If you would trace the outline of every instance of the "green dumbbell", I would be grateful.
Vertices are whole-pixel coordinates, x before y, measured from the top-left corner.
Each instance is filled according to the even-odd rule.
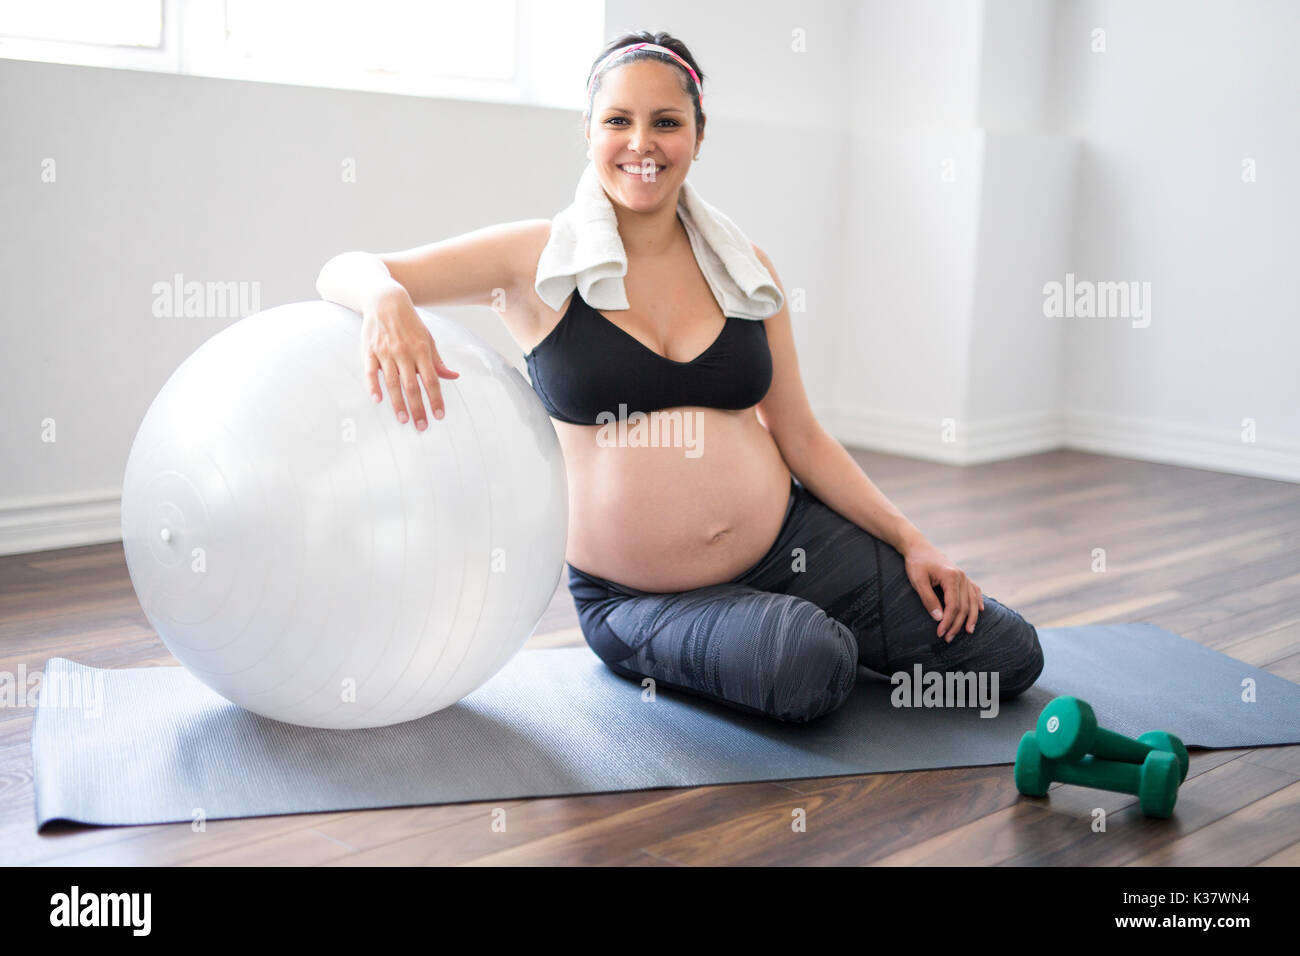
[[[1092,708],[1086,702],[1072,696],[1062,696],[1049,701],[1039,716],[1036,728],[1038,742],[1044,756],[1052,760],[1076,762],[1088,753],[1100,759],[1142,764],[1150,750],[1162,750],[1173,753],[1179,765],[1180,783],[1186,776],[1189,764],[1188,750],[1177,736],[1163,731],[1149,731],[1135,740],[1099,726]]]
[[[1179,737],[1171,733],[1163,731],[1149,731],[1140,735],[1137,739],[1139,743],[1143,743],[1155,749],[1172,753],[1178,762],[1180,770],[1180,782],[1185,780],[1189,765],[1189,757],[1188,750]]]
[[[1036,733],[1031,731],[1024,733],[1017,750],[1014,777],[1017,788],[1022,794],[1039,797],[1046,795],[1048,786],[1055,781],[1097,789],[1109,790],[1137,795],[1142,813],[1150,817],[1167,818],[1172,814],[1180,782],[1177,758],[1173,754],[1162,750],[1149,749],[1141,764],[1104,760],[1087,753],[1076,762],[1058,761],[1045,757],[1040,748]]]

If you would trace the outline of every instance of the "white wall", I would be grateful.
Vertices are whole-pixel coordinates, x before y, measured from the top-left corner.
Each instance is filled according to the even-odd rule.
[[[980,53],[979,57],[978,122],[988,130],[1016,130],[1044,128],[1051,125],[1050,106],[1051,77],[1054,66],[1052,33],[1058,5],[1054,0],[991,0],[982,4],[982,19],[979,24]]]
[[[982,150],[973,125],[977,109],[979,4],[927,0],[917,3],[854,5],[846,123],[850,174],[844,190],[846,266],[841,278],[846,309],[839,322],[835,391],[831,403],[817,409],[828,429],[844,442],[924,455],[937,435],[937,422],[961,410],[965,359],[965,329],[973,272]]]
[[[1080,319],[1068,322],[1067,439],[1075,446],[1117,454],[1300,480],[1300,316],[1292,286],[1300,253],[1300,181],[1295,174],[1300,144],[1300,6],[1288,0],[1253,0],[1245,3],[1084,0],[1061,5],[1057,22],[1052,114],[1060,128],[1082,141],[1071,264],[1079,278],[1152,282],[1152,321],[1144,330],[1122,321]],[[1090,52],[1091,31],[1098,26],[1106,31],[1106,53]],[[1257,161],[1258,181],[1242,183],[1242,159]],[[1241,441],[1244,418],[1256,420],[1257,442]]]
[[[1062,385],[1069,360],[1064,349],[1064,323],[1043,316],[1042,284],[1067,265],[1078,151],[1077,142],[1048,127],[1052,34],[1056,5],[1035,0],[1000,0],[984,3],[978,113],[984,148],[974,283],[968,337],[963,434],[956,443],[958,460],[988,460],[1057,447],[1069,397]]]
[[[854,126],[876,129],[968,129],[975,123],[978,109],[983,0],[886,0],[850,5],[853,15],[849,44],[852,84],[848,92],[852,111],[850,119]]]
[[[649,19],[643,4],[608,2],[605,36],[644,26],[678,33],[705,67],[706,142],[691,181],[770,254],[788,291],[808,305],[793,316],[803,375],[815,409],[840,440],[959,464],[1062,444],[1300,480],[1296,312],[1285,294],[1298,250],[1297,183],[1287,163],[1297,153],[1299,9],[1291,4],[988,0],[658,3]],[[342,249],[395,250],[501,221],[551,215],[568,202],[584,159],[577,112],[0,60],[0,285],[0,395],[0,553],[111,539],[117,535],[117,496],[132,436],[156,390],[188,353],[232,320],[154,319],[152,284],[172,278],[260,282],[262,307],[313,297],[319,265]],[[1043,317],[1041,284],[1068,271],[1090,279],[1153,282],[1153,325]],[[490,310],[450,310],[518,363],[519,353]],[[1090,29],[1107,28],[1108,52],[1090,53]],[[1240,161],[1256,158],[1260,181],[1241,184]],[[1258,421],[1258,443],[1240,442],[1241,418]],[[358,182],[342,182],[341,162],[356,159]],[[41,182],[44,160],[57,162],[57,182]],[[956,441],[940,439],[942,420],[957,422]],[[41,440],[47,420],[54,420],[58,441]]]
[[[851,137],[852,173],[846,196],[846,244],[850,260],[843,279],[848,306],[839,324],[836,406],[824,413],[838,435],[847,433],[861,444],[895,448],[917,435],[936,436],[939,419],[962,413],[968,318],[977,228],[983,145],[976,130],[863,131]],[[950,184],[941,179],[943,164],[950,162],[957,176]]]
[[[922,4],[884,3],[856,6],[852,33],[863,54],[853,65],[850,163],[855,171],[847,199],[845,298],[854,304],[843,326],[835,398],[822,417],[841,441],[959,465],[1052,448],[1059,444],[1063,409],[1061,328],[1042,319],[1039,276],[1065,264],[1075,145],[1062,136],[1041,130],[1048,58],[1041,50],[1051,40],[1051,4],[928,0]]]
[[[847,199],[845,301],[857,302],[844,322],[834,400],[820,412],[842,441],[961,465],[1059,446],[1300,481],[1300,382],[1286,357],[1300,353],[1300,327],[1285,283],[1300,252],[1300,185],[1287,171],[1300,131],[1300,7],[1285,3],[1085,2],[1057,4],[1018,0],[891,2],[854,5],[853,38],[863,57],[851,65],[850,165],[856,172]],[[1089,282],[1151,282],[1153,322],[1134,329],[1134,317],[1047,317],[1042,288],[1069,273]],[[1241,183],[1242,158],[1259,163],[1259,182]],[[1107,52],[1091,52],[1095,27],[1107,30]],[[933,174],[940,162],[951,164],[946,181]]]

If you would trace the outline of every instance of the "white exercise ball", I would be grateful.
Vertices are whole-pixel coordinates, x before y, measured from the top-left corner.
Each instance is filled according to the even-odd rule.
[[[552,423],[525,378],[493,349],[456,322],[417,309],[456,379],[440,379],[446,414],[423,431],[398,422],[381,373],[385,401],[374,403],[363,372],[359,313],[320,299],[276,307],[237,321],[205,343],[173,373],[149,408],[129,453],[122,496],[122,534],[129,575],[146,616],[173,655],[198,679],[234,703],[269,718],[312,727],[361,728],[394,724],[428,715],[460,700],[495,675],[526,642],[554,594],[564,565],[568,504],[563,458]]]

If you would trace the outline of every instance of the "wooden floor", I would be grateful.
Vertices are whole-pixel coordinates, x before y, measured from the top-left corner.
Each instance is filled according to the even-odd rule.
[[[1194,752],[1172,821],[1144,820],[1131,796],[1057,785],[1044,800],[1017,796],[1009,765],[440,806],[209,821],[203,834],[186,824],[101,828],[61,824],[35,834],[30,751],[31,709],[0,707],[0,863],[105,864],[915,864],[1300,864],[1300,746]],[[855,450],[854,455],[885,493],[985,590],[1041,628],[1096,622],[1147,621],[1300,683],[1300,485],[1065,451],[961,469]],[[0,558],[0,671],[35,670],[56,654],[102,668],[176,663],[149,627],[131,588],[120,543]],[[529,647],[583,645],[574,611],[563,583]],[[1090,831],[1091,811],[1099,805],[1108,811],[1107,833]],[[506,807],[507,833],[491,831],[491,810]],[[807,833],[791,832],[792,809],[807,811]],[[1096,548],[1105,548],[1106,572],[1091,571]]]

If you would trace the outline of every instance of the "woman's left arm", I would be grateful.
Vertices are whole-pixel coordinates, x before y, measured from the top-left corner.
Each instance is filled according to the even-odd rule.
[[[971,633],[983,605],[982,590],[922,534],[870,479],[842,445],[823,428],[812,413],[798,369],[788,303],[764,322],[773,362],[773,383],[756,410],[760,421],[772,435],[788,467],[799,481],[830,508],[897,550],[904,558],[908,577],[926,607],[939,623],[936,632],[949,641],[964,627]],[[768,257],[755,245],[755,251],[785,296],[785,291]],[[945,601],[941,603],[933,590],[936,585],[942,589]]]

